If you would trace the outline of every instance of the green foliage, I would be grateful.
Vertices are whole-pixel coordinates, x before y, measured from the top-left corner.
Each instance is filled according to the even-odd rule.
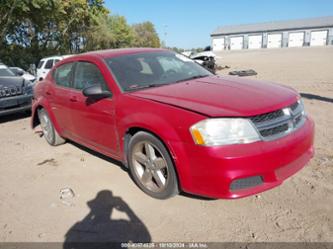
[[[137,47],[161,47],[160,40],[154,26],[151,22],[147,21],[142,23],[136,24],[132,26],[135,34],[134,45]]]
[[[127,23],[125,17],[116,15],[110,15],[109,10],[104,7],[104,0],[0,0],[0,58],[5,64],[19,66],[26,69],[31,63],[37,64],[42,57],[58,54],[70,54],[101,49],[128,47],[138,46],[141,47],[160,47],[160,42],[158,36],[152,23],[148,22],[131,26]]]
[[[133,42],[134,36],[133,31],[129,25],[128,25],[125,17],[116,15],[114,16],[110,16],[108,20],[108,25],[111,27],[111,31],[115,37],[114,48],[131,47]]]

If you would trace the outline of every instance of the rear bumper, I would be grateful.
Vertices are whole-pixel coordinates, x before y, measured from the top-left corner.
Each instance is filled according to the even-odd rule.
[[[308,116],[303,126],[294,132],[282,138],[272,141],[262,141],[249,144],[245,144],[213,147],[198,146],[194,144],[174,144],[178,147],[175,159],[180,179],[182,189],[187,192],[200,195],[216,198],[240,198],[255,194],[272,188],[279,185],[286,179],[304,167],[307,162],[313,157],[314,123]],[[253,179],[261,179],[262,181],[248,187],[237,187],[234,181],[249,177],[253,184]]]
[[[3,98],[0,99],[0,116],[8,115],[11,114],[19,112],[26,111],[31,109],[32,97],[32,95],[18,95],[20,96],[15,96]]]

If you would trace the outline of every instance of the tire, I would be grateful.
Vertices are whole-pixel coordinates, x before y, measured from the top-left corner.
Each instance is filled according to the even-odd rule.
[[[64,139],[59,135],[55,129],[53,124],[46,110],[44,109],[39,109],[38,112],[38,116],[44,136],[46,140],[50,145],[55,146],[65,143],[65,139]]]
[[[161,141],[156,137],[149,133],[141,131],[135,134],[129,141],[127,159],[131,176],[134,181],[141,190],[150,196],[157,199],[165,199],[170,198],[178,194],[179,192],[177,177],[173,162],[167,149]]]

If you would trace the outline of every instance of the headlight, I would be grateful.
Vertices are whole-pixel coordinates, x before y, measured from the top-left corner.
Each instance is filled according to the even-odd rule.
[[[25,83],[24,90],[23,88],[24,94],[33,94],[33,90],[34,84],[30,81],[26,80]]]
[[[259,134],[248,119],[240,118],[219,118],[217,119],[207,119],[199,122],[190,127],[190,131],[195,143],[199,145],[211,146],[233,144],[240,144],[249,143],[260,140]]]

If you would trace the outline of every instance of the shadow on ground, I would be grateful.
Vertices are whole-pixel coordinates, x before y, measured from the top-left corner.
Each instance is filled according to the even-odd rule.
[[[333,103],[333,98],[325,97],[318,95],[311,94],[307,93],[301,93],[300,95],[304,98],[317,100],[326,102]]]
[[[26,118],[31,116],[31,113],[29,112],[19,112],[21,113],[17,113],[4,116],[0,116],[0,124],[3,123],[14,121],[20,119]]]
[[[72,141],[67,141],[67,142],[80,149],[83,150],[88,153],[101,159],[109,162],[115,165],[116,165],[126,172],[128,172],[128,168],[121,162],[109,157],[105,155],[90,149],[84,146]],[[188,198],[200,200],[211,201],[216,200],[216,198],[214,198],[199,196],[197,195],[184,192],[181,191],[180,195],[186,198]]]
[[[90,209],[89,214],[80,221],[73,225],[65,235],[65,241],[63,247],[65,249],[71,249],[85,248],[92,243],[99,247],[107,246],[107,243],[114,242],[151,242],[151,237],[149,231],[140,219],[136,215],[133,211],[121,197],[113,196],[112,192],[108,190],[103,190],[98,193],[95,199],[88,201],[87,204]],[[112,214],[115,209],[127,215],[128,219],[112,219]]]
[[[69,139],[67,142],[80,149],[94,156],[118,166],[119,167],[123,170],[127,172],[128,170],[124,164],[120,161],[114,159],[98,152],[84,146],[77,143],[73,141],[69,141]]]

